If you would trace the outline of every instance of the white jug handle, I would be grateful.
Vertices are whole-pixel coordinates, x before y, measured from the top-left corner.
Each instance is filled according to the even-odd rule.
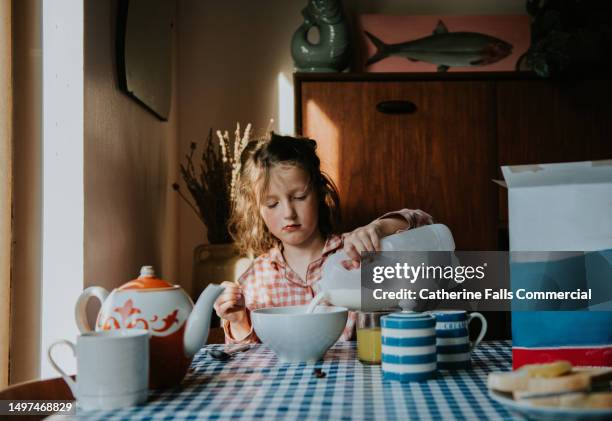
[[[53,359],[52,354],[52,350],[56,345],[64,344],[71,348],[74,356],[76,357],[76,349],[75,345],[71,342],[67,340],[58,340],[50,345],[47,352],[47,356],[49,361],[52,366],[62,377],[69,387],[75,399],[78,399],[77,394],[77,386],[75,381],[59,367]]]
[[[86,310],[87,303],[92,296],[98,298],[98,299],[102,305],[109,294],[107,290],[101,287],[94,286],[96,287],[90,287],[84,290],[79,297],[75,309],[75,318],[77,326],[80,332],[83,333],[89,332],[93,330],[88,324]]]
[[[477,347],[484,337],[486,333],[488,325],[486,320],[484,316],[482,314],[477,312],[473,312],[468,315],[468,326],[473,319],[476,318],[480,319],[482,324],[480,332],[478,336],[475,341],[471,344],[470,351],[472,351]]]

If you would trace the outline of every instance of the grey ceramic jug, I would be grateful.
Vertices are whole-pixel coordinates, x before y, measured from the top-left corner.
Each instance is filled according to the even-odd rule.
[[[295,66],[298,71],[311,72],[339,72],[347,67],[350,57],[349,32],[344,16],[341,2],[337,0],[309,0],[307,7],[302,10],[304,21],[294,34],[292,39],[291,50]],[[308,39],[308,33],[315,26],[319,32],[319,43],[313,44]]]

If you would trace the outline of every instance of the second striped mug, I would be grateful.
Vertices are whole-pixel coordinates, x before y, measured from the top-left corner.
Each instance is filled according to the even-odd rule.
[[[486,333],[487,329],[487,322],[485,318],[482,314],[475,312],[469,314],[463,310],[435,310],[430,313],[435,317],[436,323],[435,329],[436,331],[437,367],[440,369],[463,369],[471,367],[471,353],[478,345],[482,340]],[[476,318],[481,319],[481,329],[475,341],[470,344],[469,337],[469,323]]]

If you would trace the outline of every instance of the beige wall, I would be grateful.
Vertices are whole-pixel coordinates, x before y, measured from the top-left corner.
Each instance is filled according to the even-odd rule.
[[[40,332],[41,244],[42,214],[42,30],[41,22],[42,0],[13,0],[13,67],[14,91],[20,93],[14,96],[13,132],[14,160],[13,172],[14,182],[14,202],[12,291],[11,314],[10,384],[39,377]]]
[[[525,1],[521,0],[412,0],[344,0],[343,3],[347,9],[354,13],[407,14],[525,14]]]
[[[10,301],[11,242],[12,236],[11,232],[12,220],[11,216],[12,206],[12,72],[12,46],[11,23],[11,0],[0,0],[0,169],[0,230],[0,389],[8,384],[9,339]]]
[[[264,8],[260,2],[246,0],[223,2],[192,0],[178,0],[178,13],[179,57],[178,64],[179,86],[179,135],[181,156],[187,152],[190,142],[204,140],[210,127],[227,129],[232,133],[237,120],[244,124],[252,122],[257,133],[261,135],[268,123],[269,117],[277,117],[277,78],[280,70],[291,76],[292,64],[288,55],[288,40],[300,21],[300,1],[267,1]],[[193,249],[198,244],[206,242],[205,230],[202,224],[188,207],[181,202],[179,208],[179,254],[179,276],[184,285],[190,285],[191,279]]]
[[[268,0],[264,2],[245,0],[224,1],[178,0],[179,58],[178,62],[179,86],[179,122],[180,156],[187,152],[190,142],[203,139],[211,127],[233,129],[236,121],[251,122],[259,133],[266,128],[269,117],[277,119],[274,129],[278,129],[278,76],[280,72],[292,84],[293,63],[290,54],[290,41],[294,31],[301,23],[301,10],[308,1]],[[353,1],[345,0],[344,4],[351,18],[359,13],[425,14],[429,13],[468,14],[524,14],[524,0],[472,0],[468,1],[440,0],[359,0]],[[181,202],[179,210],[180,220],[179,277],[186,286],[191,278],[193,247],[205,241],[205,229],[190,209]],[[284,114],[294,115],[292,110],[284,110]]]
[[[177,99],[173,97],[171,114],[168,122],[162,122],[118,90],[115,63],[115,29],[117,2],[89,0],[85,4],[84,106],[85,110],[84,147],[85,229],[84,235],[85,277],[83,287],[98,285],[111,289],[136,276],[141,264],[153,264],[164,277],[177,281],[177,197],[169,188],[177,173]],[[14,86],[21,95],[15,96],[14,127],[15,150],[14,167],[15,213],[12,292],[11,383],[39,377],[40,335],[40,307],[42,192],[42,63],[41,45],[42,0],[13,0],[14,51]],[[173,90],[177,92],[175,76]]]
[[[84,85],[85,122],[84,135],[85,241],[84,286],[100,285],[110,290],[137,276],[141,265],[150,264],[155,266],[159,274],[170,280],[176,281],[177,221],[177,198],[170,186],[176,178],[177,164],[177,99],[172,97],[171,114],[167,122],[163,122],[118,89],[115,54],[115,40],[117,1],[87,0],[85,4],[85,70]]]

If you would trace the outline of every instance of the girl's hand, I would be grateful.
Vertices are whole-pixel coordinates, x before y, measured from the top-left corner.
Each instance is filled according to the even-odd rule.
[[[345,235],[344,240],[344,250],[345,252],[351,260],[346,260],[341,263],[347,270],[359,268],[361,258],[359,253],[366,251],[380,251],[380,239],[384,237],[384,233],[382,227],[383,220],[376,220],[365,226],[360,227]]]
[[[402,217],[393,216],[385,217],[376,220],[365,226],[360,227],[345,235],[344,240],[344,250],[350,259],[342,262],[342,264],[347,270],[359,268],[361,259],[360,253],[366,251],[380,251],[380,239],[399,231],[414,228],[433,223],[433,218],[427,213],[419,209],[413,210],[408,209],[401,211]]]
[[[432,216],[425,212],[419,209],[414,210],[408,210],[409,214],[408,216],[409,220],[409,227],[410,229],[419,227],[425,225],[433,224],[433,220]]]
[[[241,288],[237,283],[225,281],[221,285],[225,287],[224,291],[217,299],[214,304],[214,308],[218,316],[232,323],[243,321],[246,317],[246,309],[244,296]]]

